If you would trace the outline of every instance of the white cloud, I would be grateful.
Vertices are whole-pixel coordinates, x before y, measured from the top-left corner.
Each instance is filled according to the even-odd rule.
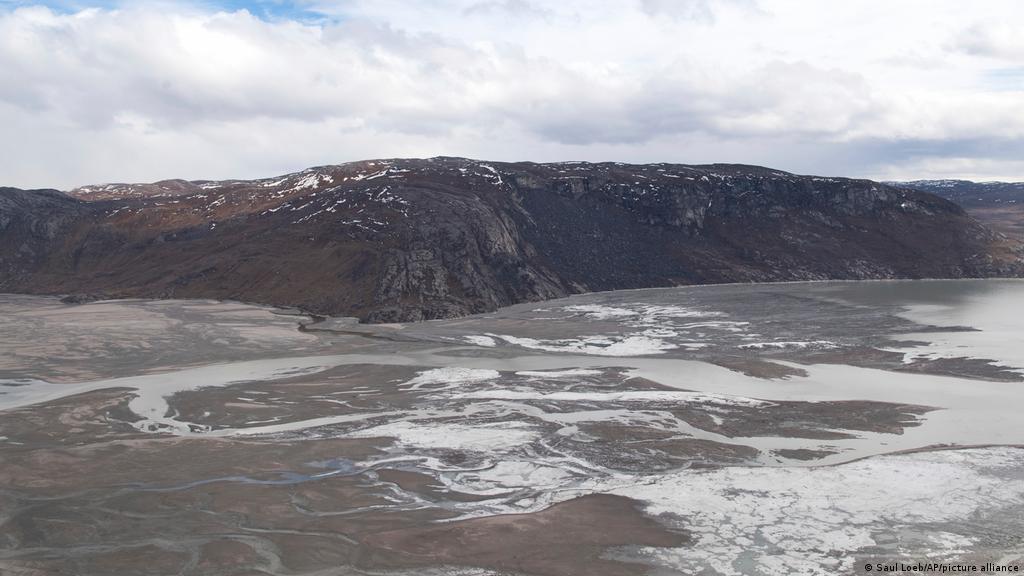
[[[641,10],[655,18],[663,17],[676,18],[712,23],[716,20],[716,11],[725,8],[739,7],[747,10],[758,10],[757,0],[639,0]]]
[[[58,12],[40,7],[0,9],[0,173],[2,184],[63,187],[100,181],[263,176],[313,165],[381,156],[452,154],[507,160],[590,159],[597,160],[760,163],[794,171],[886,177],[947,175],[950,165],[969,175],[1024,178],[1019,161],[999,150],[1020,151],[1024,142],[1024,76],[1011,73],[1020,47],[1008,24],[1024,18],[1024,7],[1012,0],[991,0],[981,12],[954,0],[919,0],[810,3],[793,0],[565,0],[557,3],[534,0],[347,0],[303,3],[327,19],[262,19],[245,12],[217,12],[199,5],[132,3],[121,8]]]
[[[977,25],[964,30],[952,41],[951,47],[973,55],[1012,60],[1018,64],[1024,57],[1024,37],[1017,22],[1007,21],[987,26]]]

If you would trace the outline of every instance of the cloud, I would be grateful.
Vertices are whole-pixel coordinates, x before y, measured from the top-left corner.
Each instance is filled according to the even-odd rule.
[[[675,19],[691,20],[710,24],[716,20],[716,10],[724,7],[758,11],[759,6],[756,0],[639,0],[639,4],[642,11],[652,17],[667,17]]]
[[[977,24],[965,30],[956,37],[952,43],[953,48],[972,55],[1013,60],[1019,62],[1024,56],[1024,37],[1020,34],[1020,26],[1007,22],[985,25]]]
[[[963,5],[951,0],[931,0],[928,22],[921,21],[921,0],[893,4],[875,0],[826,6],[781,0],[588,0],[505,0],[237,2],[129,3],[83,8],[0,4],[0,121],[9,129],[0,140],[0,172],[8,185],[65,186],[108,180],[260,176],[322,164],[379,156],[450,154],[512,160],[564,159],[762,163],[796,171],[864,176],[890,175],[904,166],[937,172],[944,157],[978,172],[1006,175],[1019,165],[982,142],[1000,143],[1016,150],[1024,134],[1019,67],[1012,65],[1016,42],[1004,24],[1024,15],[1019,3],[994,0],[984,15],[965,17]]]
[[[526,0],[488,0],[475,3],[463,9],[463,13],[469,15],[495,15],[493,14],[547,18],[553,15],[553,11]]]

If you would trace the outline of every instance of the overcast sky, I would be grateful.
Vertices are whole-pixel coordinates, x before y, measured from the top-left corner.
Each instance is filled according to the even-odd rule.
[[[67,188],[88,183],[271,176],[314,166],[369,158],[452,155],[499,160],[567,160],[761,164],[795,172],[885,179],[946,178],[1024,180],[1024,3],[1017,0],[816,0],[359,0],[159,2],[31,2],[0,0],[0,185]]]

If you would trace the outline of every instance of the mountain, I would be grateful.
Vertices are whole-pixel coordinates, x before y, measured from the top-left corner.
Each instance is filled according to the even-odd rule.
[[[1024,204],[1024,182],[1011,183],[1007,182],[976,182],[964,180],[918,180],[905,182],[891,182],[890,184],[914,189],[932,193],[952,201],[966,208],[974,208],[995,207],[1005,205]]]
[[[505,305],[588,291],[690,284],[790,280],[996,276],[1021,275],[1021,255],[954,204],[930,194],[864,180],[802,176],[754,166],[590,163],[500,163],[447,158],[376,160],[315,168],[276,178],[251,181],[173,181],[83,187],[69,192],[0,190],[0,292],[96,294],[105,297],[222,298],[300,307],[314,312],[355,316],[370,322],[408,321],[484,312]]]
[[[919,180],[917,181],[892,183],[892,184],[935,194],[959,204],[972,215],[993,229],[1004,234],[1020,245],[1024,246],[1024,182],[1011,183],[1005,182],[975,182],[963,180]]]

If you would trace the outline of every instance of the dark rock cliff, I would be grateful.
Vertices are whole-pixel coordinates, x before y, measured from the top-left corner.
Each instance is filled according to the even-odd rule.
[[[0,187],[0,289],[16,286],[26,279],[57,251],[56,247],[63,242],[70,229],[76,225],[89,210],[82,203],[56,190],[36,190],[28,191]]]
[[[862,180],[800,176],[753,166],[490,163],[454,158],[379,160],[312,169],[280,178],[254,181],[192,182],[177,180],[152,184],[87,187],[72,192],[0,190],[0,290],[11,292],[101,294],[113,297],[210,297],[299,306],[315,312],[350,315],[374,322],[419,320],[482,312],[513,303],[557,297],[576,292],[686,284],[782,280],[1001,276],[1021,274],[1020,258],[955,204],[926,193]]]

